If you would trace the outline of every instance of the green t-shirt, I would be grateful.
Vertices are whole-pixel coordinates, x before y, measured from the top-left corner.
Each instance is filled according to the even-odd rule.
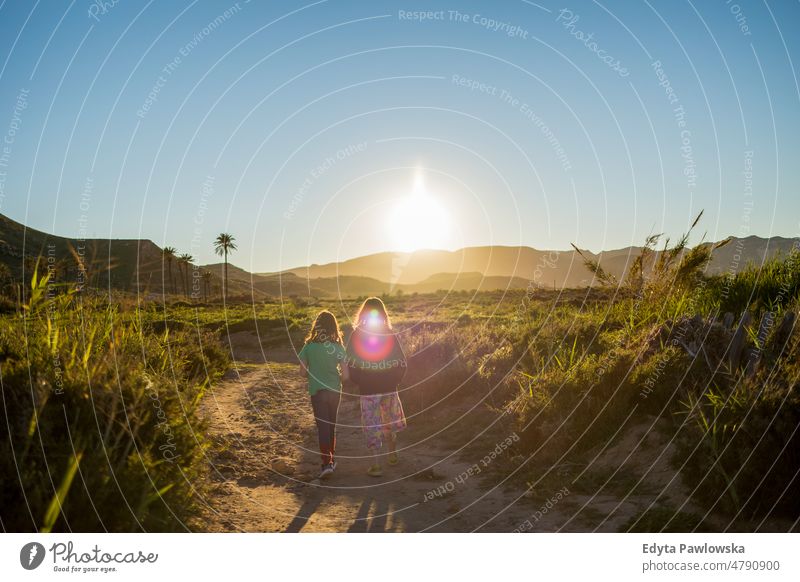
[[[308,388],[310,395],[316,394],[319,390],[326,389],[337,391],[341,391],[341,378],[340,365],[344,363],[346,356],[345,348],[341,344],[330,342],[323,343],[319,342],[310,342],[303,347],[297,356],[305,365],[308,370]]]

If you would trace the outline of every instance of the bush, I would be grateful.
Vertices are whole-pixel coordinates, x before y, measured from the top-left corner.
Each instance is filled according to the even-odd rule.
[[[2,368],[2,413],[9,426],[0,437],[0,516],[6,531],[179,531],[196,510],[198,481],[204,469],[203,453],[207,445],[196,410],[207,386],[221,375],[228,361],[215,336],[195,330],[168,330],[158,334],[141,325],[137,312],[122,312],[95,299],[82,299],[68,293],[48,298],[42,288],[47,282],[34,280],[34,288],[24,316],[6,317],[0,330],[0,364]]]
[[[760,312],[770,310],[780,311],[783,307],[796,301],[800,293],[800,250],[795,249],[787,256],[778,256],[760,266],[752,264],[734,276],[722,275],[711,278],[707,287],[707,299],[720,313],[731,312],[737,317],[745,311]]]
[[[546,313],[531,307],[513,357],[518,394],[512,405],[524,450],[538,452],[532,472],[540,472],[568,450],[577,455],[601,449],[631,413],[663,416],[682,424],[675,463],[687,463],[681,475],[705,507],[740,521],[782,517],[794,520],[800,512],[800,430],[800,386],[800,338],[790,310],[797,308],[800,279],[800,253],[795,252],[758,270],[752,267],[727,281],[719,277],[704,280],[696,271],[705,262],[705,255],[680,259],[677,253],[671,267],[656,277],[640,277],[641,294],[624,293],[609,303],[562,307],[554,303]],[[736,327],[724,322],[719,312],[774,312],[772,328],[756,319],[744,333],[743,357],[732,363],[730,351]],[[495,377],[503,370],[491,369]],[[723,283],[730,288],[723,296]],[[760,338],[759,328],[768,333]]]
[[[800,389],[796,381],[800,374],[800,340],[795,333],[790,340],[785,353],[767,362],[756,375],[749,377],[742,371],[731,377],[723,375],[713,378],[704,392],[691,393],[683,403],[683,412],[689,419],[689,431],[680,442],[683,455],[690,460],[686,474],[689,484],[697,488],[697,497],[703,502],[738,518],[757,519],[767,516],[782,516],[794,519],[800,512],[800,484],[797,479],[800,463]]]

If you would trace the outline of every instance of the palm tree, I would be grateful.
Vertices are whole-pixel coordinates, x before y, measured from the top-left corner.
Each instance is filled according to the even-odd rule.
[[[210,271],[205,270],[202,274],[203,284],[204,298],[204,302],[208,302],[208,292],[211,284],[212,274]]]
[[[174,294],[175,291],[174,280],[172,276],[172,264],[176,257],[177,249],[174,247],[168,246],[163,248],[163,255],[167,262],[168,272],[168,276],[170,281],[170,285]]]
[[[237,250],[234,236],[227,233],[220,233],[214,242],[215,253],[220,256],[224,257],[223,299],[223,301],[227,304],[228,286],[228,254],[233,251]]]
[[[188,298],[189,294],[188,290],[190,289],[189,280],[189,268],[194,258],[191,254],[183,253],[178,257],[180,262],[184,267],[184,275],[183,279],[184,291],[185,296]]]

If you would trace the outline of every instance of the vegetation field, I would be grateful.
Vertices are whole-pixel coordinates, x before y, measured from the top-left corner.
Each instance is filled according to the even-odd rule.
[[[580,515],[581,529],[600,527],[609,517],[608,503],[624,506],[629,498],[646,499],[616,527],[625,531],[747,530],[797,530],[800,513],[800,391],[800,335],[796,328],[800,274],[800,251],[733,275],[704,276],[705,254],[668,250],[648,256],[620,282],[587,261],[601,284],[589,289],[496,291],[385,295],[386,303],[410,361],[401,396],[420,443],[431,435],[447,439],[462,458],[472,459],[509,433],[517,437],[479,478],[521,500],[518,523],[564,486],[579,500],[564,517]],[[201,403],[226,373],[244,366],[236,351],[245,339],[262,351],[266,364],[280,351],[287,365],[318,310],[331,309],[347,332],[360,300],[277,299],[216,305],[187,302],[175,296],[146,302],[122,293],[110,299],[96,291],[57,285],[39,271],[26,284],[21,300],[9,299],[0,324],[3,429],[0,442],[0,525],[7,531],[170,531],[204,528],[202,517],[214,495],[219,443],[209,439]]]

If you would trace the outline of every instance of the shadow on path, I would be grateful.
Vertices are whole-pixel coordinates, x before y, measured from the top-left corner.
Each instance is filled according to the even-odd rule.
[[[347,531],[350,532],[363,532],[375,533],[391,531],[388,527],[388,518],[392,513],[388,503],[385,499],[377,498],[368,495],[363,501],[353,522]]]
[[[321,497],[319,494],[313,494],[305,499],[292,520],[287,526],[284,531],[286,533],[299,533],[320,505]]]

